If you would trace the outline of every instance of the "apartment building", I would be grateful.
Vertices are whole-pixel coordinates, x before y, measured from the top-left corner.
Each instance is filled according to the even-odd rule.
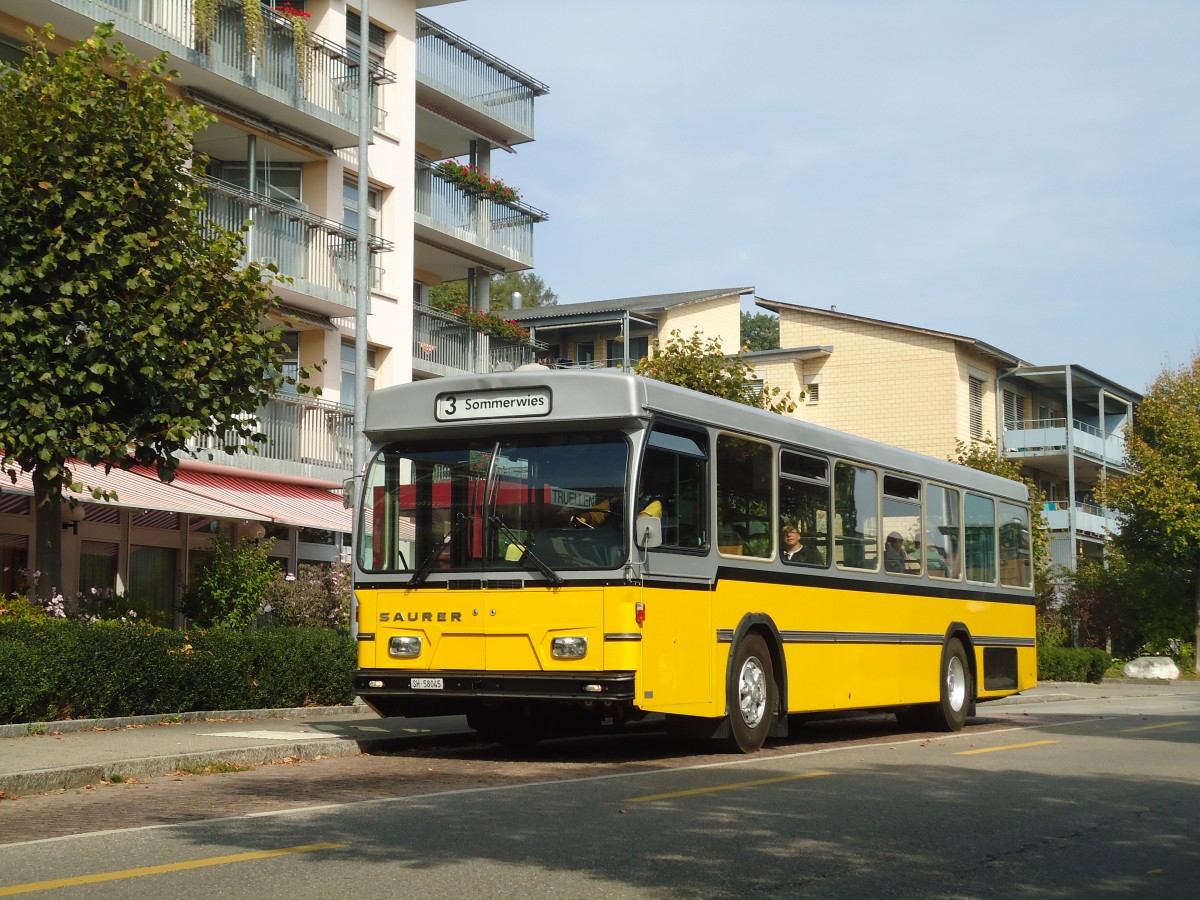
[[[1095,489],[1111,473],[1124,473],[1124,436],[1142,396],[1079,365],[1035,365],[977,339],[921,327],[757,298],[757,306],[780,315],[780,350],[748,354],[748,360],[767,383],[804,397],[793,415],[803,419],[942,458],[953,457],[957,443],[991,439],[1006,456],[1017,461],[1045,497],[1044,517],[1051,533],[1050,550],[1054,564],[1073,570],[1081,558],[1101,559],[1106,535],[1116,528],[1114,514],[1097,503]]]
[[[489,276],[533,267],[533,228],[547,216],[512,193],[487,190],[494,162],[534,137],[534,105],[546,86],[424,15],[447,0],[370,0],[367,48],[361,47],[361,5],[342,0],[263,0],[261,52],[247,53],[247,22],[243,0],[221,0],[209,35],[197,24],[194,0],[0,0],[0,65],[19,63],[28,25],[53,24],[61,46],[86,38],[98,22],[114,22],[117,39],[142,59],[166,52],[179,75],[168,88],[216,117],[194,142],[210,162],[194,174],[206,187],[209,217],[232,229],[248,222],[247,256],[274,264],[290,281],[279,286],[289,371],[323,363],[312,381],[320,397],[283,391],[255,416],[268,442],[256,453],[227,454],[222,434],[199,438],[170,486],[145,472],[83,473],[118,493],[116,503],[83,502],[64,527],[63,593],[108,586],[150,601],[176,622],[178,595],[215,531],[231,527],[236,539],[271,536],[281,566],[331,559],[345,552],[351,523],[340,489],[352,474],[356,372],[358,209],[365,204],[370,256],[366,390],[432,375],[491,368],[495,358],[532,360],[535,345],[494,347],[455,318],[427,309],[428,288],[443,281],[470,279],[474,303],[486,308]],[[21,588],[20,571],[32,567],[30,489],[24,482],[0,492],[0,558],[5,592]],[[359,122],[360,59],[366,59],[372,121]],[[366,161],[359,160],[360,127],[370,141]],[[365,163],[369,187],[360,195],[358,174]]]

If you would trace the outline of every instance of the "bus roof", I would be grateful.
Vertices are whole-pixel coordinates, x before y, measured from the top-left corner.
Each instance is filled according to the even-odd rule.
[[[558,425],[585,422],[604,427],[632,428],[656,415],[668,415],[750,435],[768,437],[801,448],[819,450],[844,459],[868,462],[899,472],[960,485],[1022,502],[1028,500],[1025,485],[943,460],[655,380],[610,369],[537,369],[511,372],[444,377],[379,389],[368,395],[365,434],[373,444],[453,435],[513,433],[545,430],[548,420]],[[492,403],[477,414],[464,411],[464,404],[487,394],[507,400],[517,411],[509,415],[503,402]],[[452,416],[446,399],[457,398]],[[516,398],[538,398],[519,405]]]

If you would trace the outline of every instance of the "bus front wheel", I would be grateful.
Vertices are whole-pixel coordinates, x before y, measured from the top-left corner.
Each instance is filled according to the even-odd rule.
[[[761,749],[768,734],[777,704],[777,694],[771,657],[763,637],[750,633],[739,643],[734,660],[733,674],[728,701],[728,712],[730,731],[728,742],[729,749],[736,752],[751,753]]]
[[[971,675],[966,652],[959,638],[951,638],[944,646],[941,657],[939,687],[939,702],[930,706],[928,710],[928,728],[939,731],[958,731],[962,729],[968,717],[971,705]]]

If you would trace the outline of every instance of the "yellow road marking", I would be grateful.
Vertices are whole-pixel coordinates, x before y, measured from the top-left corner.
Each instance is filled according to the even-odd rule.
[[[272,850],[258,851],[103,873],[0,887],[0,896],[6,896],[50,890],[59,888],[114,881],[150,875],[162,874],[299,853],[342,848],[345,844],[327,843],[316,843]]]
[[[970,755],[1009,750],[1026,748],[1047,745],[1060,742],[1056,740],[1042,740],[1032,742],[986,748],[982,748],[956,752],[955,755]]]
[[[729,790],[736,790],[816,777],[827,776],[835,773],[827,771],[815,771],[807,773],[777,777],[709,787],[631,798],[625,802],[638,803],[651,802]]]
[[[1189,723],[1183,721],[1174,722],[1124,729],[1125,733],[1141,732],[1165,728],[1181,726]]]

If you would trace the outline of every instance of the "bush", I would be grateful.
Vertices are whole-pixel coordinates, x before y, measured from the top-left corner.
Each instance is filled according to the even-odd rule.
[[[210,557],[189,585],[181,603],[187,619],[203,627],[243,629],[252,625],[279,570],[267,555],[275,542],[271,539],[244,542],[235,549],[227,532],[222,531],[214,536],[210,549]]]
[[[349,631],[349,614],[351,607],[351,577],[348,564],[339,560],[326,564],[300,564],[296,575],[278,572],[261,611],[273,624],[286,626],[335,628],[342,631]]]
[[[1100,683],[1112,660],[1111,656],[1104,651],[1093,648],[1038,647],[1038,681],[1077,682]]]
[[[326,629],[270,628],[244,632],[225,630],[189,633],[127,623],[5,617],[0,624],[0,722],[9,723],[75,718],[97,718],[207,710],[337,705],[351,701],[356,648],[349,636]]]

